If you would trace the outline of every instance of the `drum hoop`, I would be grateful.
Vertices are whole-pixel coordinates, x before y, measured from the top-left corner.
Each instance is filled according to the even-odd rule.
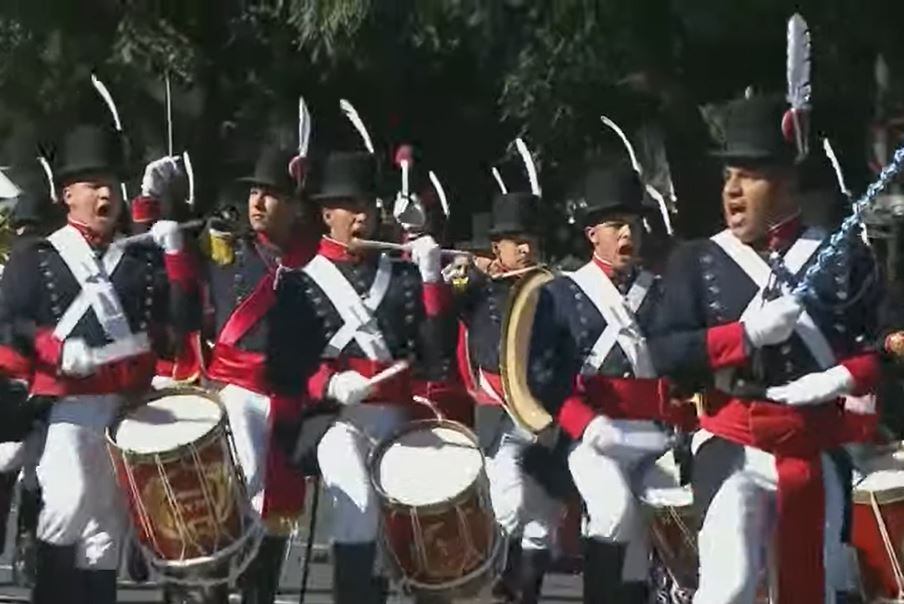
[[[130,461],[142,462],[149,461],[166,463],[182,459],[191,452],[191,448],[200,449],[216,441],[219,437],[227,435],[226,422],[228,421],[225,407],[216,394],[206,389],[195,387],[170,387],[146,394],[137,403],[124,406],[107,428],[105,432],[107,443],[121,453],[122,457]],[[216,404],[221,413],[219,420],[207,431],[195,440],[170,449],[154,452],[139,452],[120,446],[114,438],[116,431],[123,420],[133,411],[144,405],[167,396],[188,394],[200,396]]]
[[[904,486],[900,487],[896,487],[879,491],[868,491],[860,489],[855,489],[852,494],[852,500],[854,504],[868,505],[872,505],[872,498],[874,495],[876,501],[879,505],[896,503],[900,502],[904,502]]]
[[[246,505],[243,516],[248,528],[238,539],[224,548],[211,555],[179,560],[167,560],[158,556],[144,544],[139,541],[135,541],[151,567],[161,576],[163,582],[178,585],[195,587],[214,586],[232,582],[242,574],[256,557],[260,545],[266,534],[265,526],[259,516],[251,510],[250,506]],[[237,566],[230,568],[227,576],[214,578],[200,578],[184,579],[169,575],[173,571],[182,571],[190,569],[195,566],[201,567],[220,562],[241,551],[248,544],[249,548]]]
[[[485,561],[473,570],[463,576],[441,584],[431,584],[419,582],[406,576],[397,563],[397,570],[400,576],[399,580],[402,590],[408,593],[415,591],[434,593],[444,592],[465,586],[470,582],[478,578],[495,566],[499,562],[498,558],[505,558],[507,539],[498,524],[494,532],[495,536],[493,548],[490,554]],[[384,532],[384,547],[388,547]],[[502,560],[502,567],[505,567],[505,560]]]
[[[482,480],[486,480],[486,459],[475,434],[468,427],[461,423],[453,420],[433,418],[407,422],[372,448],[368,458],[367,465],[372,487],[380,499],[383,506],[392,509],[407,510],[416,509],[425,515],[431,515],[446,511],[450,505],[469,499],[473,490],[479,486]],[[377,480],[377,465],[382,456],[391,445],[404,435],[428,427],[440,427],[452,429],[464,435],[471,441],[481,458],[481,467],[476,478],[467,487],[453,497],[442,501],[423,505],[413,505],[404,503],[389,495]]]

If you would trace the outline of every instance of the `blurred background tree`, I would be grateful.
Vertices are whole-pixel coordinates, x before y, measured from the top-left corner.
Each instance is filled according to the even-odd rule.
[[[548,206],[560,214],[576,171],[584,159],[602,152],[619,153],[614,135],[600,126],[598,115],[605,112],[632,133],[651,123],[662,131],[678,198],[679,230],[687,236],[710,232],[717,221],[718,171],[706,157],[707,131],[698,106],[738,95],[750,84],[759,90],[783,90],[785,22],[795,9],[807,17],[814,39],[815,100],[822,110],[819,132],[832,136],[855,185],[868,177],[868,133],[878,108],[894,116],[904,69],[897,29],[904,20],[904,4],[897,0],[733,0],[559,0],[552,2],[509,0],[3,0],[0,11],[0,163],[9,164],[32,158],[36,142],[47,145],[76,120],[110,120],[89,82],[92,71],[106,82],[118,104],[139,176],[141,162],[166,152],[164,74],[169,73],[173,87],[175,150],[191,149],[199,181],[201,206],[214,204],[226,184],[245,169],[259,141],[276,138],[293,144],[297,95],[304,94],[315,116],[314,147],[358,145],[354,135],[338,112],[338,97],[351,99],[368,124],[385,160],[399,142],[412,142],[422,150],[426,163],[441,175],[453,200],[455,229],[465,226],[470,211],[488,207],[493,188],[488,166],[512,154],[509,142],[522,134],[538,157]],[[892,89],[878,99],[872,69],[878,53],[884,53],[892,75]]]

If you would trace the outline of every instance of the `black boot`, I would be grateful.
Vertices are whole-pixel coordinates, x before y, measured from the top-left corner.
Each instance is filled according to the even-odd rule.
[[[649,601],[649,590],[647,584],[644,582],[633,582],[625,582],[622,587],[623,598],[624,604],[647,604]]]
[[[19,474],[19,470],[0,474],[0,539],[3,539],[0,543],[0,555],[4,552],[6,540],[7,523],[15,492],[16,482]]]
[[[522,551],[519,538],[510,537],[508,542],[506,564],[502,573],[496,580],[492,587],[492,596],[494,602],[504,603],[517,602],[518,585],[519,583],[518,574],[521,564],[521,559]]]
[[[240,582],[242,589],[242,604],[273,604],[277,594],[287,543],[287,537],[273,537],[267,536],[262,541],[255,558],[244,573]]]
[[[37,542],[36,533],[39,513],[41,508],[41,491],[22,488],[17,513],[17,532],[15,542],[15,550],[12,563],[13,581],[17,586],[29,588],[35,584],[35,573]]]
[[[625,544],[599,541],[594,539],[584,539],[583,600],[584,604],[623,604],[624,600],[621,593],[623,568],[626,548]]]
[[[100,570],[88,571],[82,570],[80,572],[84,588],[83,604],[116,604],[117,600],[117,570]]]
[[[373,575],[374,564],[376,555],[376,547],[374,543],[362,543],[350,544],[336,543],[333,547],[333,588],[334,604],[379,604],[383,598],[383,594],[378,582]]]
[[[65,546],[56,546],[39,540],[37,547],[36,558],[36,581],[31,600],[33,604],[82,604],[84,597],[84,586],[80,572],[75,567],[75,545]]]
[[[551,558],[549,550],[543,549],[524,549],[521,554],[521,558],[519,567],[518,590],[520,597],[518,601],[522,604],[535,604],[539,602],[544,576],[550,564]]]

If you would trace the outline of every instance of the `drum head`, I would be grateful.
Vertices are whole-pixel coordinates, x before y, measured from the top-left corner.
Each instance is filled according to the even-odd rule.
[[[415,507],[440,503],[453,499],[474,484],[483,471],[483,457],[475,440],[463,431],[449,425],[440,423],[435,425],[407,431],[391,440],[376,459],[373,469],[375,486],[389,498],[403,505]]]
[[[177,392],[159,397],[133,410],[126,415],[112,433],[112,438],[118,447],[124,450],[136,453],[152,453],[170,451],[179,447],[196,442],[219,424],[223,416],[223,412],[219,404],[204,394],[192,392],[179,393]]]

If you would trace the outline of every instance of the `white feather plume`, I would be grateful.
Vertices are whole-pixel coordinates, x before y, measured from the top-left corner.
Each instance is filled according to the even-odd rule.
[[[306,157],[308,152],[311,132],[312,128],[312,121],[310,112],[306,103],[303,97],[299,95],[298,135],[298,153],[300,157]]]
[[[673,235],[673,228],[671,222],[668,204],[663,196],[656,188],[649,184],[645,184],[645,191],[656,201],[665,227],[668,235]]]
[[[637,157],[637,155],[630,141],[624,131],[612,120],[605,115],[601,115],[600,117],[603,123],[617,134],[622,141],[628,153],[632,167],[639,176],[641,176],[643,172],[642,167]]]
[[[507,188],[504,182],[498,169],[494,166],[490,169],[497,183],[502,194],[507,194],[508,192]]]
[[[43,170],[48,182],[49,191],[51,200],[55,202],[58,200],[51,167],[46,157],[38,155],[37,159]]]
[[[194,207],[195,199],[195,181],[192,163],[188,151],[183,151],[182,158],[188,183],[188,196],[187,203],[190,207]]]
[[[351,122],[360,135],[367,150],[372,154],[374,153],[374,147],[370,136],[360,116],[351,103],[345,99],[340,99],[340,108]]]
[[[795,14],[788,20],[787,37],[787,102],[796,110],[806,109],[809,105],[811,94],[811,48],[809,27],[803,17],[799,14]]]
[[[93,85],[107,106],[112,115],[116,131],[121,132],[122,130],[122,126],[117,108],[111,95],[107,87],[93,74],[91,74],[91,80]]]
[[[847,197],[851,197],[852,193],[848,188],[846,184],[840,163],[828,138],[823,138],[823,149],[834,170],[840,191]]]
[[[165,94],[167,137],[167,143],[168,155],[172,156],[174,147],[173,138],[172,98],[171,93],[171,83],[169,73],[167,70],[164,77],[165,89]]]
[[[445,215],[448,218],[450,214],[450,208],[446,194],[442,185],[436,174],[432,170],[427,173],[435,189]]]
[[[528,176],[532,193],[537,196],[541,196],[542,192],[540,186],[536,166],[528,148],[522,138],[518,137],[515,141],[516,148],[522,159]]]

